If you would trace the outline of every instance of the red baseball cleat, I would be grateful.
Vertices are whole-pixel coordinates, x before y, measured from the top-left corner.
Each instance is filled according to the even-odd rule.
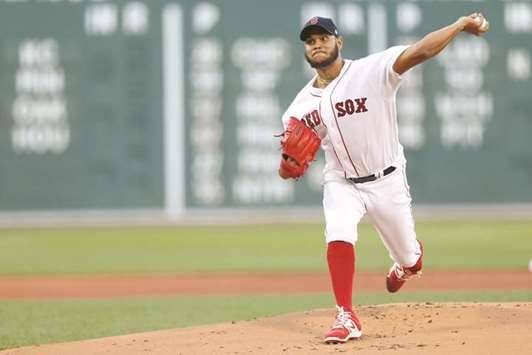
[[[410,267],[403,267],[396,263],[392,266],[387,276],[386,281],[386,285],[388,292],[393,293],[397,292],[404,284],[407,281],[414,277],[420,277],[421,273],[423,254],[423,245],[421,241],[418,242],[420,246],[421,254],[418,260],[414,266]]]
[[[351,339],[359,338],[362,334],[361,329],[361,324],[359,320],[355,314],[351,312],[344,311],[343,307],[337,306],[336,307],[338,311],[335,322],[333,326],[325,335],[324,343],[331,344],[344,343]]]

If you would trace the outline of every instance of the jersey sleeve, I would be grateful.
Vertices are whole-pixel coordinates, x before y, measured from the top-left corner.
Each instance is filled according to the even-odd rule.
[[[309,88],[312,83],[314,82],[315,78],[315,77],[310,81],[300,90],[281,117],[282,125],[283,125],[283,129],[286,129],[290,120],[290,117],[294,116],[295,117],[299,117],[296,113],[296,107],[298,107],[300,100],[301,102],[302,97],[305,97],[308,93]]]
[[[400,46],[395,46],[377,54],[376,55],[378,69],[383,75],[382,79],[385,89],[395,93],[398,88],[403,77],[394,71],[393,66],[398,57],[409,47],[402,45]]]

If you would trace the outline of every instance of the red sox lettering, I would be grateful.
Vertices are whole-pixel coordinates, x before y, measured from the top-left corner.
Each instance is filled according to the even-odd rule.
[[[309,113],[305,114],[301,120],[309,127],[313,129],[317,126],[319,126],[321,122],[321,118],[319,113],[318,110],[314,110]]]
[[[334,106],[336,109],[338,118],[342,117],[346,115],[351,115],[355,113],[361,113],[369,111],[366,106],[367,97],[360,97],[362,98],[347,99],[344,101],[337,102]]]

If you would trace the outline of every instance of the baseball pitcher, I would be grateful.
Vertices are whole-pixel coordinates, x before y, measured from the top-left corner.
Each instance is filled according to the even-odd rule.
[[[299,36],[304,46],[304,55],[316,74],[299,92],[282,117],[285,130],[281,139],[282,156],[279,171],[280,177],[297,179],[304,175],[320,146],[324,149],[326,163],[323,173],[323,207],[326,224],[327,258],[331,282],[337,305],[337,315],[334,325],[325,335],[325,343],[343,343],[362,335],[362,326],[352,307],[352,288],[355,270],[355,257],[354,246],[357,240],[357,224],[367,213],[394,263],[385,278],[388,292],[397,292],[408,279],[421,274],[423,255],[423,246],[416,236],[409,189],[405,171],[406,161],[403,149],[398,139],[398,127],[396,113],[396,94],[404,74],[413,67],[437,55],[457,36],[462,32],[479,36],[489,30],[489,24],[481,13],[460,17],[452,24],[428,34],[418,42],[409,46],[398,46],[355,60],[344,59],[341,54],[343,39],[333,21],[323,17],[314,17],[304,24]]]

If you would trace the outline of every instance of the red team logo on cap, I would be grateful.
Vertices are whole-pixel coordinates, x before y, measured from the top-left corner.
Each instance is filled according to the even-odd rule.
[[[310,22],[313,26],[314,25],[318,23],[318,19],[317,17],[312,17],[314,18],[311,18]]]

